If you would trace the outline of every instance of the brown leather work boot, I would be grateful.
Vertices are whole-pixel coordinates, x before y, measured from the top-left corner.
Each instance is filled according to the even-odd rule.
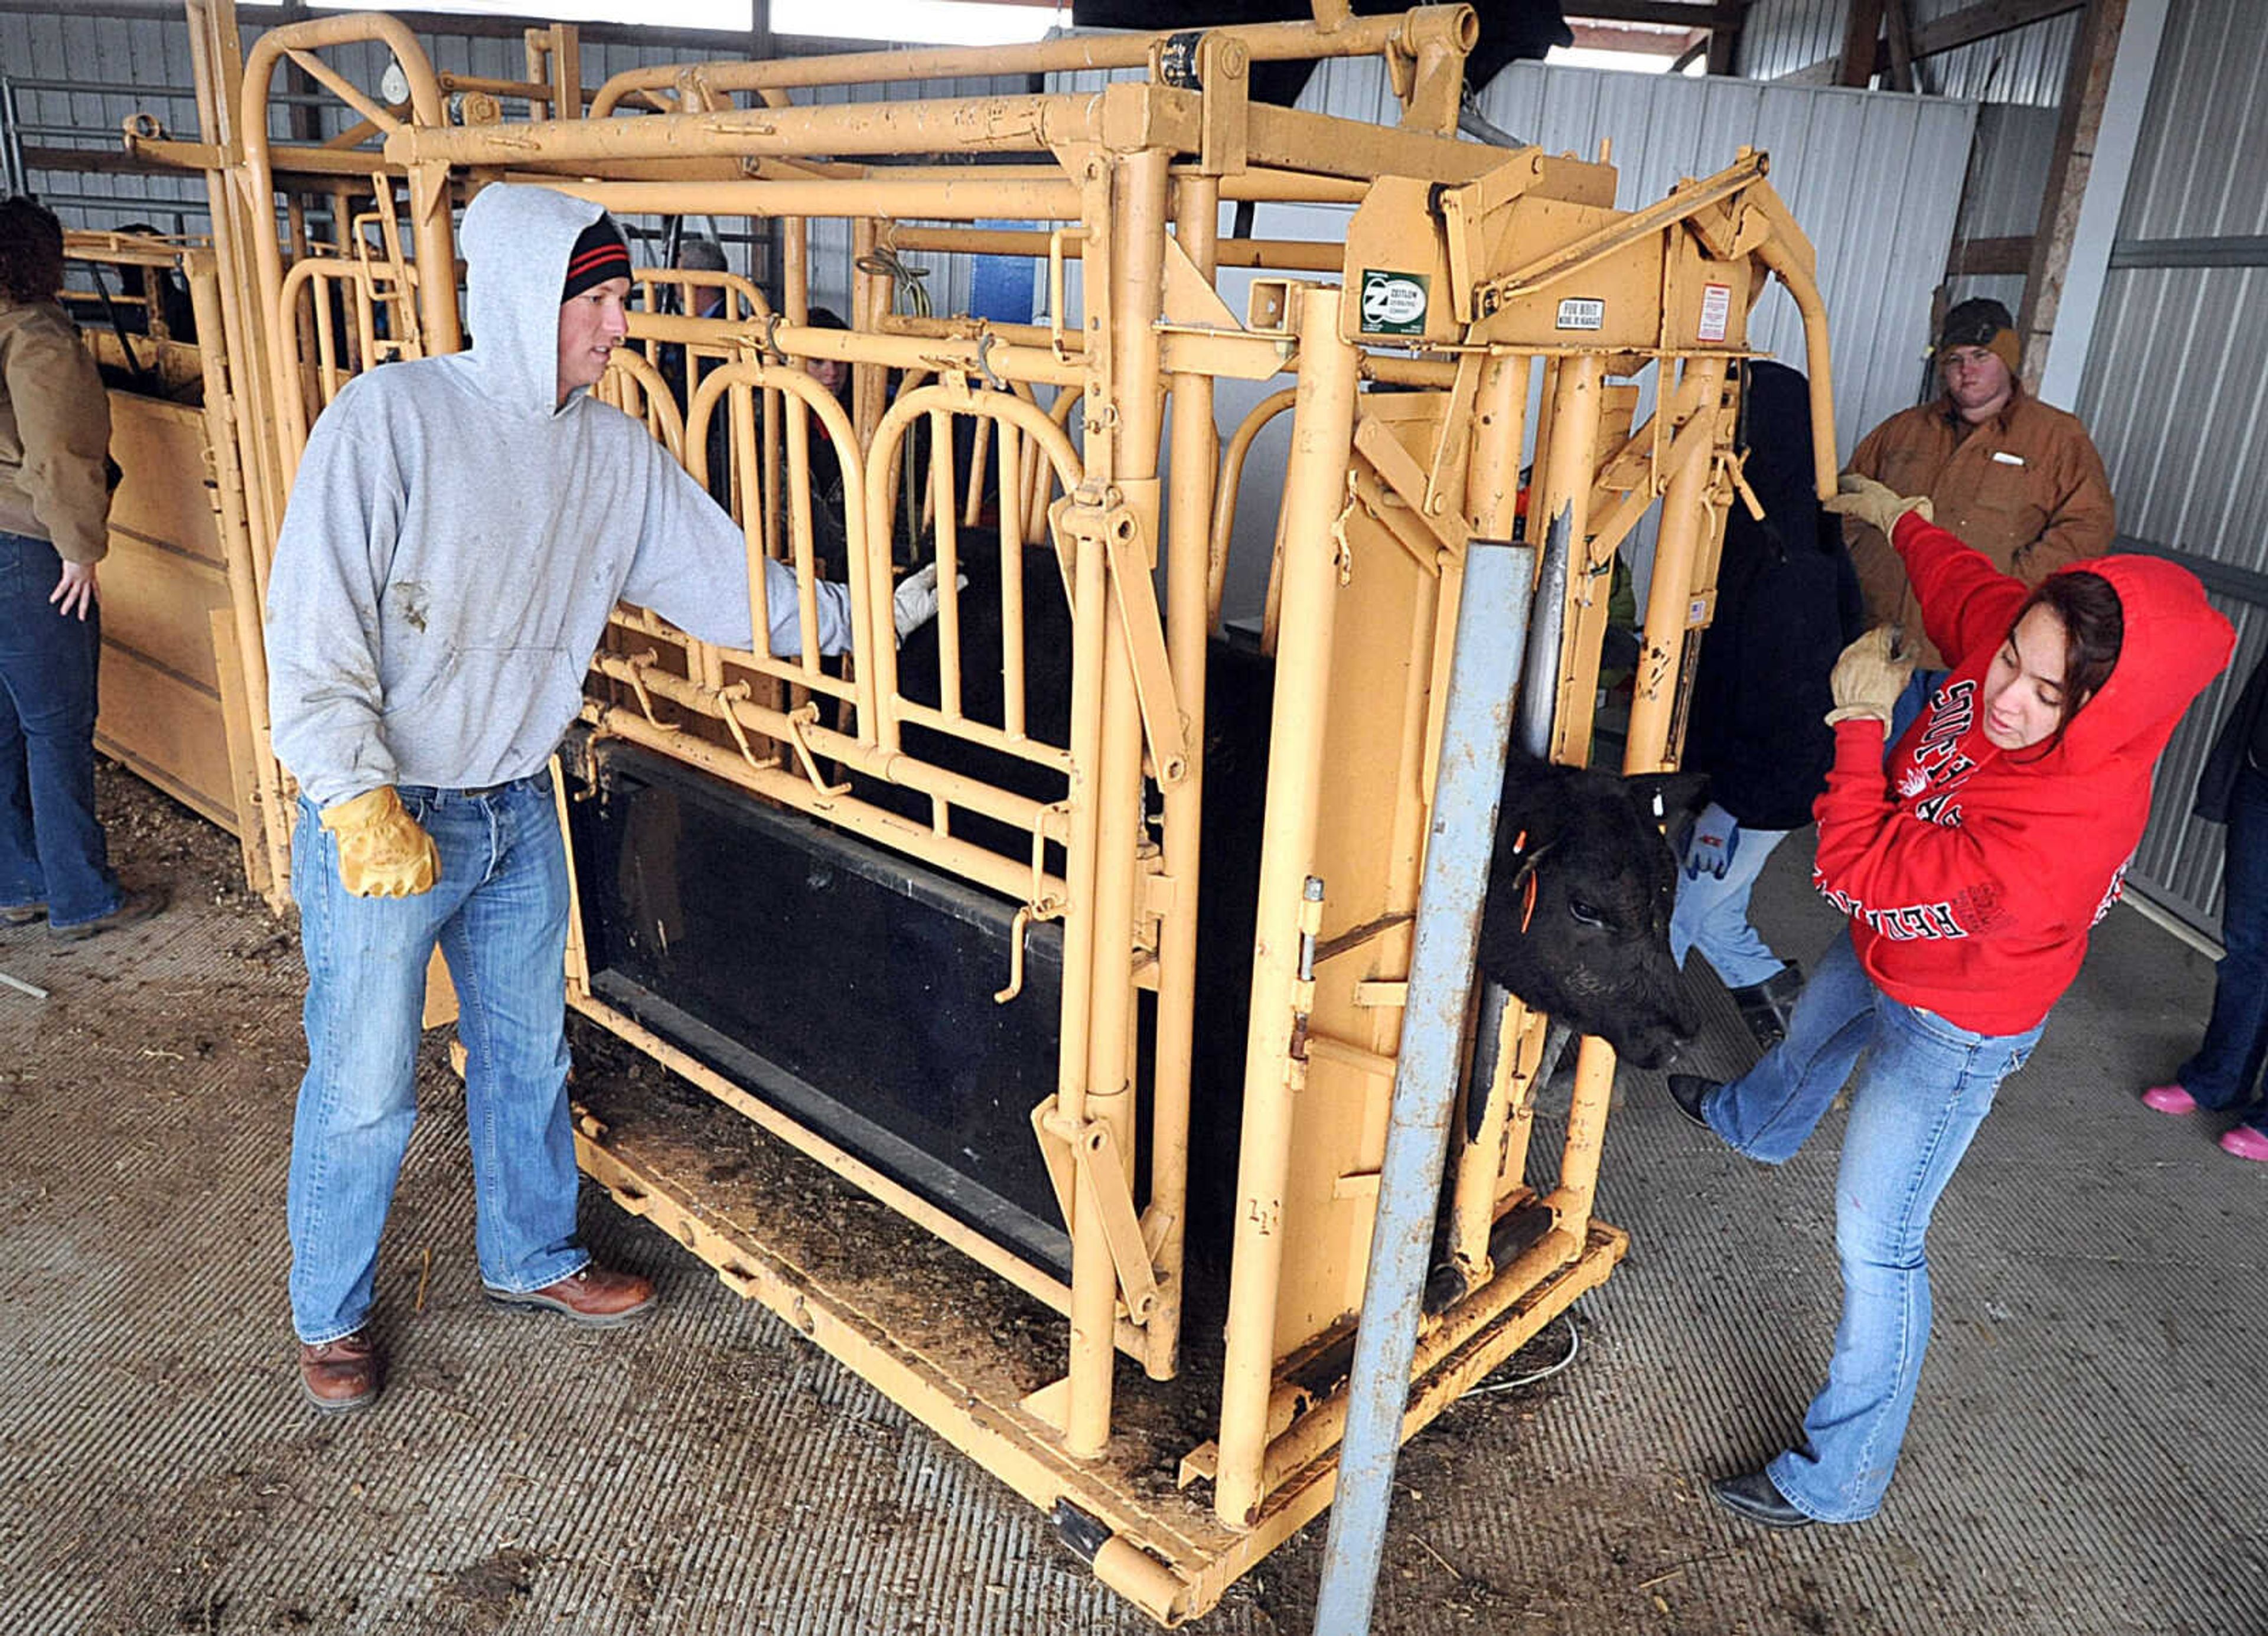
[[[169,890],[164,886],[125,890],[117,907],[109,913],[89,921],[58,927],[50,920],[47,935],[57,942],[75,942],[92,938],[106,931],[129,926],[148,919],[165,910],[170,900]]]
[[[622,1324],[644,1313],[655,1303],[652,1282],[643,1276],[611,1270],[593,1262],[571,1275],[534,1291],[515,1293],[486,1286],[490,1299],[504,1306],[555,1311],[578,1323],[593,1327]]]
[[[298,1362],[303,1392],[319,1411],[335,1412],[363,1408],[376,1400],[380,1384],[379,1352],[364,1330],[359,1330],[321,1345],[300,1344]]]

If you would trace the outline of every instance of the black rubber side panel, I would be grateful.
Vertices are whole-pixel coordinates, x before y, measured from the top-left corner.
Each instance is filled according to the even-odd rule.
[[[992,999],[1008,978],[1014,904],[813,820],[734,794],[697,772],[632,746],[601,741],[585,762],[592,775],[569,802],[593,990],[611,1004],[1020,1256],[1068,1279],[1070,1247],[1029,1122],[1031,1109],[1056,1090],[1062,963],[1060,928],[1042,923],[1027,930],[1021,993],[1005,1006]]]

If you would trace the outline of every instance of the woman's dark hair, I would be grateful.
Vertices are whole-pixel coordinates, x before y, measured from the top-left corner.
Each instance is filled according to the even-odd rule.
[[[2058,726],[2040,748],[2043,755],[2060,742],[2077,711],[2107,682],[2121,653],[2124,631],[2123,609],[2115,588],[2102,575],[2081,569],[2054,574],[2036,586],[2020,607],[2009,627],[2009,640],[2021,620],[2036,607],[2047,607],[2059,619],[2066,635],[2064,676]]]
[[[0,296],[20,304],[54,301],[63,283],[63,232],[55,214],[27,197],[17,195],[0,202]]]

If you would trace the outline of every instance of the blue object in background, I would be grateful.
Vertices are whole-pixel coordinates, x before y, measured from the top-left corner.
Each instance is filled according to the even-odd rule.
[[[1028,324],[1034,321],[1036,310],[1035,291],[1042,264],[1027,257],[982,255],[974,256],[969,312],[976,317],[995,322]],[[976,225],[987,229],[1031,230],[1038,225],[1029,221],[984,220]]]

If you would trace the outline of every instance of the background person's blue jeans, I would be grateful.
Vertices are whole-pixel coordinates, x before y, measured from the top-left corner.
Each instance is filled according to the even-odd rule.
[[[514,1294],[541,1288],[580,1269],[590,1259],[575,1238],[578,1178],[565,1081],[563,962],[570,908],[566,865],[548,774],[473,795],[402,785],[403,804],[437,842],[441,879],[429,894],[397,899],[354,897],[340,885],[336,843],[303,798],[293,840],[292,880],[310,984],[304,1013],[311,1061],[298,1099],[287,1205],[292,1256],[289,1293],[298,1338],[317,1345],[360,1329],[371,1308],[379,1238],[416,1117],[414,1076],[427,963],[438,940],[460,995],[459,1034],[467,1049],[467,1104],[476,1205],[475,1248],[482,1282]]]
[[[66,926],[98,919],[120,907],[120,890],[108,866],[106,838],[95,810],[93,730],[98,711],[98,674],[100,643],[99,604],[90,608],[86,620],[64,615],[48,601],[61,575],[61,557],[48,541],[0,531],[0,910],[46,905],[51,926]]]
[[[1999,1083],[2027,1058],[2044,1024],[2007,1037],[1976,1034],[1882,994],[1863,970],[1846,930],[1819,961],[1790,1021],[1787,1035],[1744,1077],[1709,1094],[1702,1108],[1711,1127],[1739,1152],[1765,1162],[1782,1163],[1801,1147],[1856,1066],[1859,1070],[1837,1183],[1837,1244],[1845,1294],[1828,1380],[1805,1414],[1803,1446],[1778,1455],[1766,1469],[1776,1487],[1797,1509],[1822,1522],[1860,1522],[1878,1510],[1893,1473],[1914,1401],[1932,1318],[1925,1235],[1935,1205],[1990,1108]]]
[[[2202,1043],[2176,1079],[2200,1107],[2213,1111],[2242,1108],[2253,1101],[2268,1053],[2268,775],[2247,760],[2241,769],[2232,793],[2225,844],[2223,932],[2224,958],[2218,963],[2212,1010]],[[2268,1133],[2268,1107],[2253,1109],[2246,1122]]]
[[[1690,879],[1680,870],[1669,932],[1673,957],[1683,969],[1689,950],[1697,948],[1727,988],[1744,988],[1767,981],[1785,965],[1749,922],[1749,909],[1755,883],[1771,852],[1790,831],[1757,830],[1743,825],[1723,879],[1705,870]]]

